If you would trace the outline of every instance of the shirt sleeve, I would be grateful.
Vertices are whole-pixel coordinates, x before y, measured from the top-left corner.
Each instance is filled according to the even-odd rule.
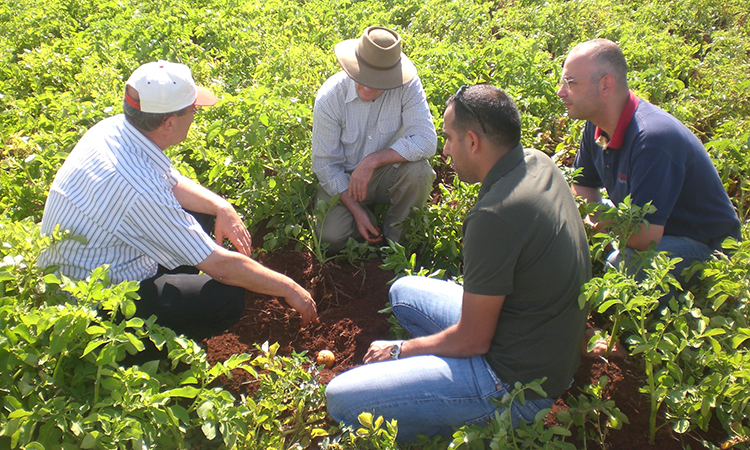
[[[404,88],[404,93],[402,99],[402,118],[404,130],[403,137],[392,144],[391,148],[408,161],[417,161],[430,158],[436,153],[437,141],[436,132],[424,90],[419,77],[415,76]]]
[[[316,99],[313,110],[312,155],[312,168],[318,179],[321,186],[328,195],[333,196],[346,190],[349,185],[349,175],[345,171],[345,164],[346,160],[341,138],[343,128],[342,123],[343,105],[338,105],[336,98],[332,99],[332,92],[328,90],[328,93],[320,96]]]
[[[166,172],[165,177],[168,186],[171,190],[178,184],[179,180],[182,176],[182,175],[177,169],[172,166],[170,166],[169,170]]]
[[[471,294],[494,296],[508,295],[513,293],[515,268],[521,249],[521,240],[507,223],[494,214],[481,210],[469,212],[465,221],[464,234],[464,290]]]
[[[116,232],[119,238],[141,251],[166,268],[173,269],[182,265],[195,266],[207,258],[219,246],[203,230],[196,220],[181,207],[171,192],[161,189],[148,196],[140,195],[133,199]]]
[[[574,161],[574,169],[581,169],[580,174],[573,179],[573,183],[584,187],[601,188],[603,183],[596,169],[596,166],[591,155],[595,148],[599,148],[593,141],[594,129],[596,128],[589,122],[587,122],[584,129],[583,136],[580,143],[579,148]]]

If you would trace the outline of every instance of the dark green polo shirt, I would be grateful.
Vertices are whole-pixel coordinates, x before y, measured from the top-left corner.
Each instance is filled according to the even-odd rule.
[[[494,296],[506,296],[491,347],[485,357],[502,382],[513,385],[517,381],[525,383],[547,376],[543,387],[550,398],[558,397],[567,389],[580,363],[581,347],[588,311],[579,309],[578,300],[581,286],[592,277],[589,248],[581,217],[569,187],[560,171],[547,155],[536,150],[523,148],[519,145],[507,154],[490,170],[481,187],[477,203],[468,214],[464,223],[464,288],[467,293]]]

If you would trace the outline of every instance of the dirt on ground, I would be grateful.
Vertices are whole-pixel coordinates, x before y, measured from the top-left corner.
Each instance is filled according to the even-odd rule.
[[[242,352],[254,354],[256,343],[277,342],[280,346],[279,353],[285,355],[305,351],[312,360],[319,350],[328,349],[335,354],[335,366],[320,372],[320,382],[326,384],[336,375],[360,364],[371,341],[388,338],[390,326],[387,314],[378,313],[388,302],[388,283],[395,275],[391,272],[381,270],[379,260],[367,260],[360,265],[328,263],[321,267],[309,252],[288,251],[262,255],[258,259],[265,265],[289,276],[311,292],[318,305],[319,323],[300,330],[301,321],[298,314],[274,298],[248,292],[244,317],[227,332],[204,342],[211,362],[223,361],[233,354]],[[604,390],[604,397],[615,401],[616,406],[629,418],[629,424],[624,424],[621,430],[609,430],[603,447],[594,441],[587,442],[589,448],[604,448],[612,450],[652,449],[656,450],[699,449],[703,440],[719,445],[726,435],[717,423],[706,433],[675,434],[667,424],[657,431],[655,444],[648,444],[649,399],[638,390],[645,382],[637,358],[623,359],[583,359],[572,386],[555,404],[546,422],[554,424],[557,410],[569,408],[566,399],[573,395],[578,397],[583,386],[593,383],[606,375],[610,381]],[[248,375],[242,371],[236,371],[236,375],[225,383],[225,388],[236,394],[248,393]],[[583,443],[570,439],[582,449]],[[660,414],[659,425],[665,422]]]

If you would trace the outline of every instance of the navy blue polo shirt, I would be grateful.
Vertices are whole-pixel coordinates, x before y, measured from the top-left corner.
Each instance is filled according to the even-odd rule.
[[[728,236],[741,239],[740,224],[735,210],[708,154],[700,140],[672,115],[636,96],[631,91],[629,101],[611,139],[590,121],[586,123],[574,166],[583,170],[574,182],[579,186],[596,188],[604,187],[611,201],[617,206],[629,194],[634,205],[642,206],[650,201],[658,210],[645,218],[649,223],[664,226],[664,235],[682,236],[711,245]]]

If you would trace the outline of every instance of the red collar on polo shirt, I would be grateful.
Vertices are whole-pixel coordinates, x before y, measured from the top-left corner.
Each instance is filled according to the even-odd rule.
[[[595,130],[595,140],[597,144],[605,148],[613,148],[617,149],[621,148],[624,139],[625,133],[633,117],[639,103],[639,98],[631,91],[629,91],[629,99],[619,119],[617,126],[613,135],[608,141],[602,142],[602,140],[609,137],[597,126]]]

